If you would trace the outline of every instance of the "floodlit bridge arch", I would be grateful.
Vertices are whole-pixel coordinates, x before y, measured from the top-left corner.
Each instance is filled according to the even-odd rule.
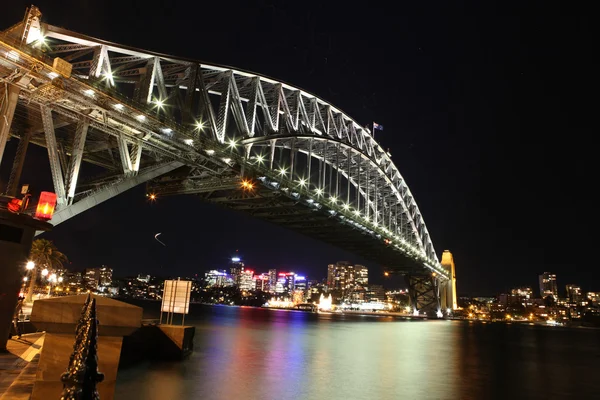
[[[46,147],[58,206],[53,223],[60,223],[143,182],[157,195],[196,194],[332,243],[382,263],[389,270],[420,278],[415,283],[424,294],[414,308],[433,306],[439,310],[446,302],[440,292],[449,290],[450,271],[439,263],[429,232],[415,200],[389,154],[374,139],[370,132],[336,107],[310,93],[276,80],[246,71],[141,50],[93,38],[42,22],[40,10],[31,6],[22,21],[0,34],[0,110],[5,122],[0,129],[0,163],[9,136],[20,139],[5,193],[16,196],[28,144]],[[93,166],[94,173],[86,172],[86,166]]]

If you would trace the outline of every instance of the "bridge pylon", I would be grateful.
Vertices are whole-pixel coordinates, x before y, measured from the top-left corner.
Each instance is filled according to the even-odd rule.
[[[410,303],[414,313],[422,314],[424,313],[429,316],[436,316],[441,317],[441,305],[440,286],[441,281],[439,277],[434,274],[419,275],[413,274],[407,274],[405,277],[405,281],[408,286]]]
[[[452,254],[449,250],[445,250],[442,255],[441,263],[442,267],[446,269],[449,273],[450,279],[445,282],[444,283],[441,289],[442,299],[442,308],[445,310],[455,310],[459,307],[457,305],[456,282],[455,266]]]

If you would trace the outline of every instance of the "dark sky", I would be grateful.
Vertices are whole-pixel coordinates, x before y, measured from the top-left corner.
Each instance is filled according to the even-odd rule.
[[[471,9],[455,1],[453,6],[428,2],[425,10],[410,9],[391,1],[375,7],[372,2],[274,1],[197,1],[185,6],[179,1],[36,1],[48,23],[130,46],[237,67],[271,76],[311,91],[345,111],[362,125],[376,121],[386,128],[376,137],[387,148],[415,196],[439,254],[449,248],[456,260],[459,292],[465,294],[493,294],[518,285],[537,285],[537,275],[547,270],[557,273],[561,291],[567,283],[580,283],[585,290],[600,290],[600,271],[594,259],[592,239],[586,231],[593,217],[591,164],[593,140],[590,119],[594,102],[590,97],[597,84],[590,18],[566,17],[547,3],[540,3],[540,9],[514,9],[511,16],[498,16],[490,2],[487,9]],[[147,204],[142,186],[59,226],[49,235],[70,257],[75,268],[109,264],[120,275],[145,271],[183,276],[212,267],[224,268],[229,255],[237,248],[251,266],[260,271],[271,267],[295,269],[315,278],[324,277],[327,263],[342,259],[364,261],[337,249],[244,216],[201,203],[193,197],[174,197]],[[14,1],[0,14],[0,28],[20,21],[29,1]],[[152,239],[160,231],[166,249]],[[364,262],[373,268],[372,277],[380,273],[374,263]],[[558,17],[540,17],[555,11]]]

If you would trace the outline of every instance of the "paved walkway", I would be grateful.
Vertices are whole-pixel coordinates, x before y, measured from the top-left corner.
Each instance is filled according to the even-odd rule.
[[[8,353],[0,353],[0,400],[27,400],[30,398],[36,374],[37,364],[44,339],[44,333],[34,333],[23,335],[20,340],[16,338],[9,340],[7,345]]]

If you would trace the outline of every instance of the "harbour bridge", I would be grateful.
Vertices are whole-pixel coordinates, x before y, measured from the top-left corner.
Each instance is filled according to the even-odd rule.
[[[8,182],[2,190],[6,196],[17,196],[28,146],[32,144],[46,148],[58,208],[51,222],[55,226],[135,186],[146,183],[149,196],[191,194],[322,240],[383,265],[387,272],[405,275],[414,311],[441,313],[456,307],[453,267],[439,263],[429,232],[411,191],[387,152],[375,140],[371,133],[345,113],[313,94],[274,79],[251,72],[143,50],[94,38],[43,22],[40,10],[34,6],[28,8],[22,21],[0,33],[0,164],[8,140],[18,140]]]

